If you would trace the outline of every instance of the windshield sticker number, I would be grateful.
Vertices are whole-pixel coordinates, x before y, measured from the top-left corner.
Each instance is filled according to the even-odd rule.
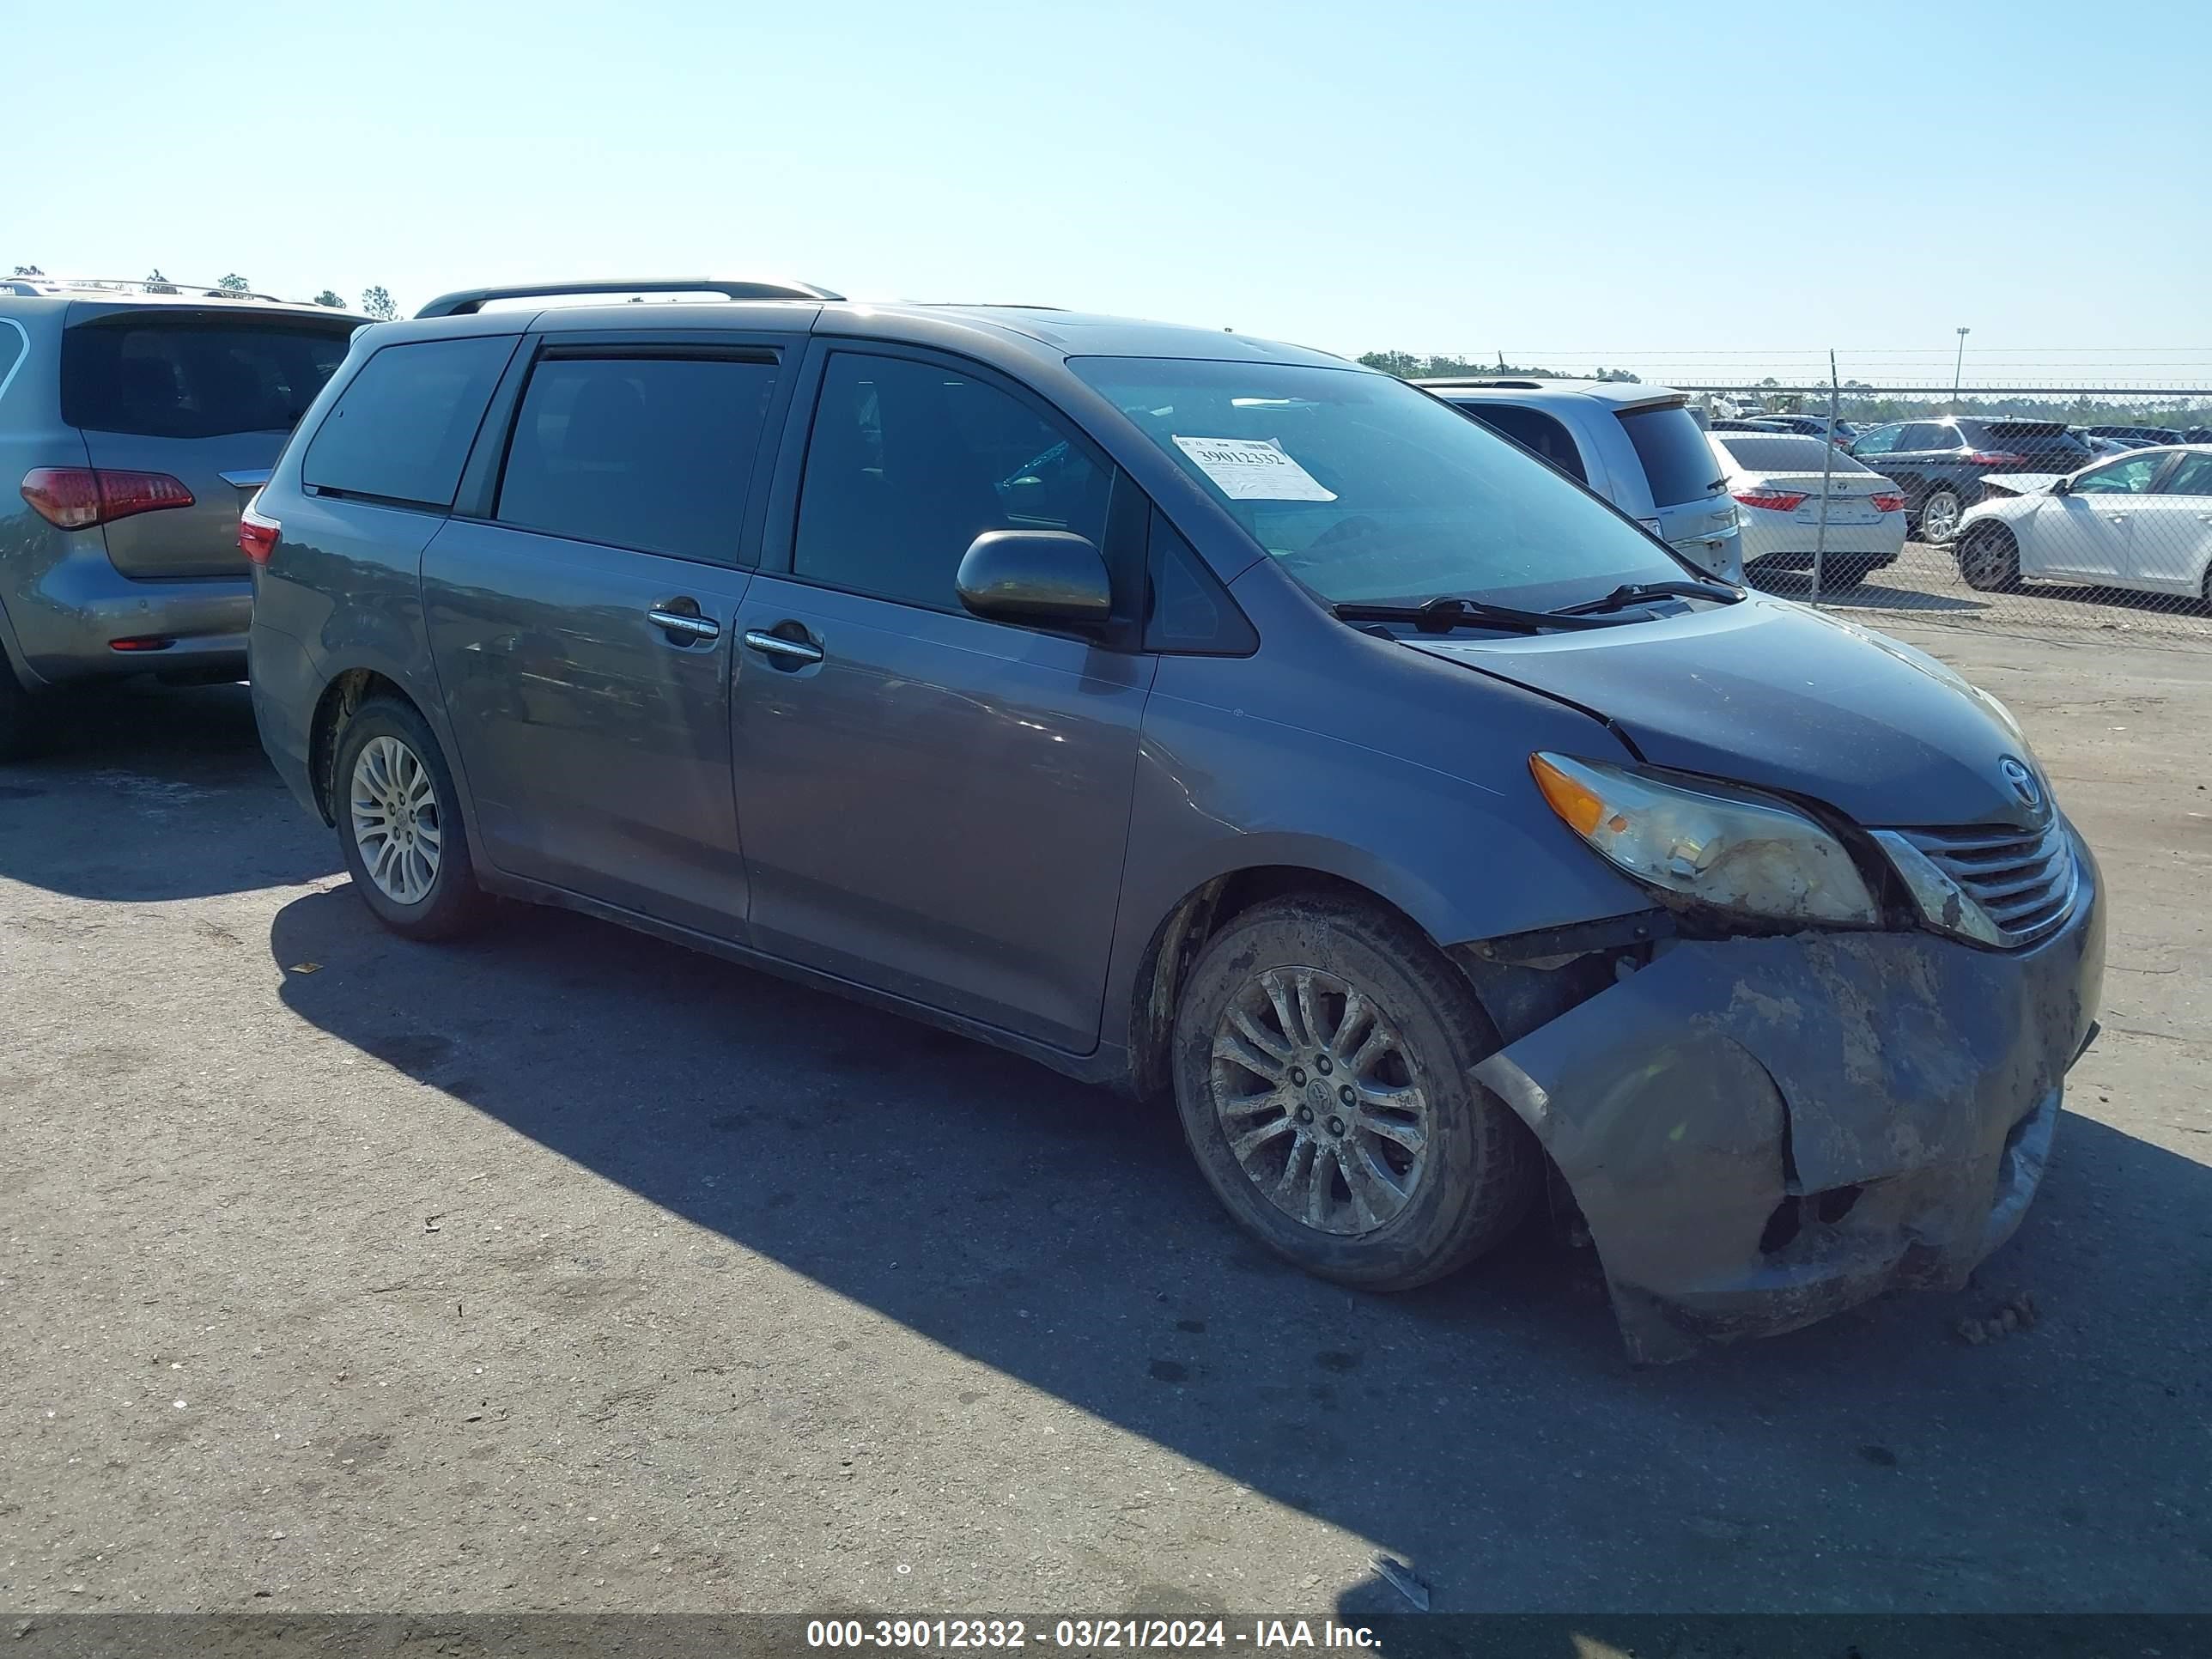
[[[1276,441],[1231,438],[1194,438],[1177,435],[1172,441],[1231,500],[1331,501],[1338,498],[1291,458]]]

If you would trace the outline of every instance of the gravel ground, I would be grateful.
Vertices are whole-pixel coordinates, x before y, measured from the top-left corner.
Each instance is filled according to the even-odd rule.
[[[1188,1164],[1174,1123],[1008,1057],[584,919],[520,909],[467,947],[410,946],[380,931],[337,874],[332,837],[300,812],[263,764],[242,688],[122,696],[84,711],[57,757],[0,772],[1,1338],[15,1358],[0,1391],[0,1602],[18,1609],[406,1609],[1355,1612],[1392,1604],[1370,1565],[1379,1549],[1413,1564],[1443,1610],[2205,1610],[2211,1583],[2212,1121],[2204,1110],[2212,878],[2212,654],[2066,636],[1903,629],[2011,702],[2104,861],[2113,902],[2105,1036],[2079,1067],[2050,1182],[2021,1234],[1962,1295],[1896,1297],[1805,1332],[1654,1373],[1627,1370],[1589,1267],[1531,1236],[1449,1284],[1395,1299],[1355,1297],[1284,1270],[1228,1226]],[[2043,1313],[2034,1330],[1971,1347],[1954,1328],[2022,1286]]]

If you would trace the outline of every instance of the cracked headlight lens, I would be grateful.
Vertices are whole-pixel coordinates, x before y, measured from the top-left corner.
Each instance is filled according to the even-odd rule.
[[[1529,762],[1537,786],[1553,811],[1593,848],[1627,874],[1659,892],[1747,915],[1785,921],[1878,926],[1881,912],[1847,849],[1811,817],[1782,803],[1732,786],[1688,780],[1668,781],[1616,765],[1540,751]]]

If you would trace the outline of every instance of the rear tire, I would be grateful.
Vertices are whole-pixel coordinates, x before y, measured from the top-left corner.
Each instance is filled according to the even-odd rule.
[[[1947,545],[1957,534],[1965,504],[1959,492],[1948,486],[1940,486],[1929,491],[1921,504],[1917,526],[1921,541],[1934,545]]]
[[[380,696],[362,703],[341,732],[333,777],[334,810],[343,857],[356,890],[380,922],[404,937],[426,940],[454,937],[478,922],[488,903],[477,883],[453,777],[434,737],[417,710],[402,702]]]
[[[2012,533],[2002,525],[1988,524],[1972,527],[1958,548],[1958,561],[1961,577],[1970,587],[1980,592],[2005,592],[2017,591],[2021,580],[2017,544]]]
[[[1450,1273],[1492,1246],[1522,1218],[1537,1188],[1540,1162],[1533,1136],[1509,1107],[1471,1080],[1469,1068],[1498,1048],[1499,1039],[1462,975],[1415,927],[1376,906],[1334,896],[1301,895],[1261,905],[1234,918],[1201,951],[1180,1000],[1174,1040],[1174,1089],[1188,1141],[1209,1184],[1239,1224],[1273,1251],[1319,1277],[1372,1291],[1407,1289]]]
[[[22,687],[4,653],[0,652],[0,763],[25,758],[32,753],[39,731],[36,718],[40,700]]]

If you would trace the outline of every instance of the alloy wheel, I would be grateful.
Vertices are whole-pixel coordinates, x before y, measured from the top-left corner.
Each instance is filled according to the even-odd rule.
[[[377,888],[395,902],[411,905],[424,900],[437,879],[442,854],[442,819],[431,774],[419,756],[398,738],[379,734],[363,746],[353,767],[349,793],[351,829],[364,867]]]
[[[1382,1007],[1341,977],[1315,968],[1287,967],[1263,970],[1246,981],[1221,1015],[1214,1034],[1210,1078],[1212,1103],[1226,1143],[1244,1174],[1277,1208],[1312,1229],[1346,1237],[1369,1233],[1388,1224],[1408,1205],[1425,1172],[1432,1126],[1430,1098],[1411,1070],[1401,1031]]]
[[[1957,532],[1962,512],[1959,496],[1948,490],[1939,490],[1932,494],[1923,504],[1920,518],[1921,539],[1925,543],[1947,543]]]

